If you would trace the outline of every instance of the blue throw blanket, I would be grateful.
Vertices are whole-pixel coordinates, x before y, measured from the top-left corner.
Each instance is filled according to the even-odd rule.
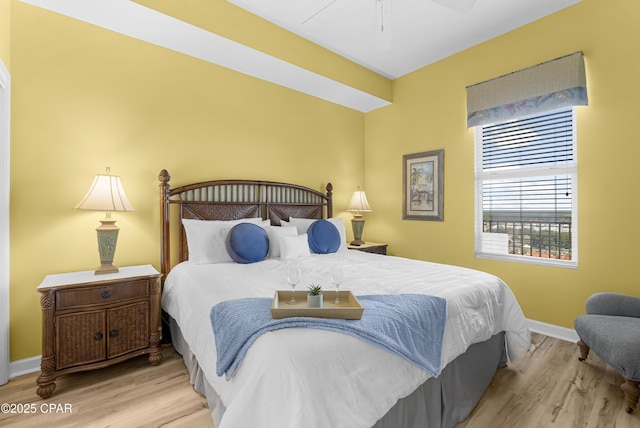
[[[338,332],[354,336],[394,353],[424,369],[433,376],[438,377],[441,371],[441,356],[446,318],[446,300],[439,297],[415,294],[403,294],[399,295],[376,295],[358,296],[358,300],[365,309],[360,320],[353,320],[295,317],[273,320],[270,309],[272,298],[247,298],[222,302],[212,308],[210,314],[217,352],[217,375],[231,377],[235,374],[247,351],[254,341],[263,333],[284,328],[297,327],[313,328]]]

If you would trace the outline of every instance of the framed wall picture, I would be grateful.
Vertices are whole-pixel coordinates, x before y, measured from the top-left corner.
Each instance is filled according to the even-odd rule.
[[[443,206],[444,150],[439,150],[403,155],[403,220],[420,220],[443,221]]]

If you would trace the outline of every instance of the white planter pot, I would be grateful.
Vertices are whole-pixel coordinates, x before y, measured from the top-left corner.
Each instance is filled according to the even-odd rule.
[[[309,295],[308,293],[307,297],[308,307],[317,308],[321,308],[323,304],[323,296],[322,294],[318,295]]]

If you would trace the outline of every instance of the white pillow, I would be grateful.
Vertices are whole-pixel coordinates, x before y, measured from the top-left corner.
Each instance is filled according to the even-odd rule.
[[[285,260],[300,257],[310,257],[311,255],[309,247],[307,234],[291,236],[279,236],[280,254],[281,260]]]
[[[310,225],[318,219],[295,218],[289,217],[289,222],[285,222],[281,221],[281,224],[286,223],[296,227],[298,231],[298,234],[306,233]],[[330,218],[326,219],[333,224],[337,228],[340,235],[341,244],[338,251],[347,250],[347,244],[346,231],[343,219],[341,218]]]
[[[182,221],[187,237],[187,243],[189,254],[189,261],[198,264],[205,264],[227,262],[233,261],[229,255],[226,248],[226,237],[233,226],[239,223],[247,222],[257,224],[263,227],[264,221],[260,218],[248,218],[242,219],[225,221],[184,219]]]
[[[280,242],[279,237],[284,236],[297,236],[297,229],[294,227],[270,226],[265,227],[269,240],[269,249],[268,258],[275,258],[280,257],[281,252],[280,249]]]
[[[341,242],[338,251],[344,250],[346,251],[348,250],[347,243],[347,238],[345,226],[344,222],[342,218],[329,218],[328,220],[337,228],[340,235]]]
[[[289,225],[294,226],[297,228],[298,234],[299,235],[306,233],[308,229],[313,222],[317,220],[317,219],[300,218],[296,218],[290,217],[289,220]]]
[[[258,225],[266,230],[266,228],[271,226],[271,221],[268,219],[257,222]]]

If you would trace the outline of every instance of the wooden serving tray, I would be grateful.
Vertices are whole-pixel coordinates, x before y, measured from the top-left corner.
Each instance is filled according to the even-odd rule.
[[[348,319],[361,319],[364,309],[355,296],[349,291],[338,291],[340,301],[339,305],[334,303],[336,295],[336,291],[325,291],[323,294],[323,308],[311,308],[307,306],[307,291],[295,291],[296,304],[288,304],[291,297],[292,291],[278,290],[275,294],[272,303],[271,308],[272,318],[277,319],[292,317],[308,317],[325,318]]]

